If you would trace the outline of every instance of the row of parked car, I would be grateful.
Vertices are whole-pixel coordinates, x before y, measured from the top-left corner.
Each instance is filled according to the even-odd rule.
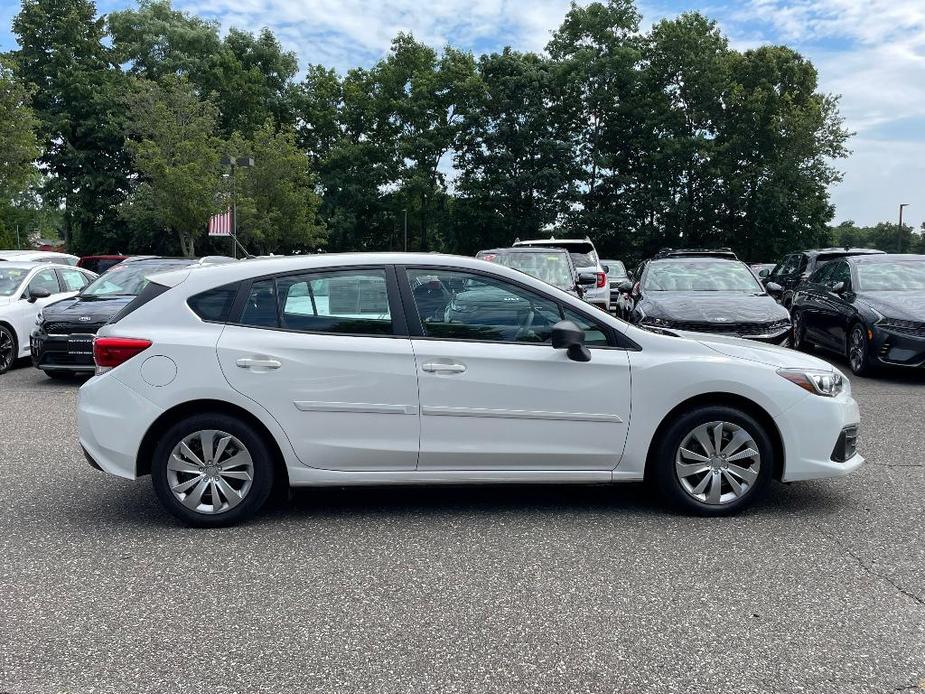
[[[808,350],[818,346],[846,356],[854,374],[867,374],[882,366],[922,366],[925,362],[925,255],[887,254],[873,249],[853,248],[824,248],[788,254],[778,264],[745,265],[731,249],[664,249],[629,272],[619,260],[601,260],[589,239],[550,239],[518,241],[511,247],[481,251],[477,257],[506,265],[538,277],[626,320],[654,330],[689,331],[731,336]]]
[[[68,254],[40,251],[0,251],[0,374],[5,373],[18,359],[32,357],[33,365],[53,378],[66,378],[78,373],[92,373],[95,368],[92,346],[95,333],[141,292],[151,274],[192,265],[216,264],[233,260],[220,256],[193,259],[150,256],[93,256],[81,258]]]

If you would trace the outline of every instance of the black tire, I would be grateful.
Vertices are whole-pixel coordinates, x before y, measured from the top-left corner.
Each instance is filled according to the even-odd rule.
[[[735,514],[749,506],[765,494],[772,478],[775,465],[774,450],[767,432],[759,422],[749,414],[733,407],[717,405],[699,406],[675,418],[663,432],[655,449],[651,472],[655,485],[663,499],[676,508],[685,512],[706,516],[725,516]],[[741,495],[721,504],[710,504],[697,499],[683,487],[676,469],[676,457],[684,439],[697,428],[712,422],[728,423],[745,430],[757,446],[757,450],[760,456],[757,476]],[[731,491],[726,473],[717,472],[723,485]],[[703,474],[712,475],[709,471]]]
[[[856,323],[852,327],[848,334],[846,342],[846,355],[851,369],[854,374],[858,376],[869,376],[873,374],[875,370],[870,358],[869,344],[867,339],[865,327],[860,323]]]
[[[790,342],[793,349],[799,350],[805,352],[813,352],[813,345],[806,341],[804,320],[801,313],[794,311],[792,314],[792,325]]]
[[[273,489],[275,473],[272,452],[261,434],[250,424],[236,417],[220,413],[205,413],[182,420],[170,427],[160,439],[152,457],[151,466],[152,481],[156,495],[164,508],[186,524],[198,527],[218,527],[236,524],[252,517],[263,507]],[[186,507],[172,491],[168,479],[168,467],[173,449],[186,437],[204,430],[215,430],[229,434],[239,440],[250,455],[253,468],[249,489],[237,505],[227,510],[214,513],[204,513]]]
[[[0,375],[5,374],[16,363],[18,356],[18,344],[15,333],[11,329],[4,325],[0,325]]]

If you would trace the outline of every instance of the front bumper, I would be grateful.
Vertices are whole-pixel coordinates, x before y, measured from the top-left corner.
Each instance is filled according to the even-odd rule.
[[[30,341],[31,352],[33,367],[47,371],[52,370],[80,372],[93,372],[95,368],[93,353],[93,334],[49,335],[37,331],[32,333]]]
[[[858,405],[848,392],[833,398],[808,394],[775,418],[783,438],[785,461],[782,477],[783,482],[839,477],[847,475],[862,465],[865,459],[851,447],[844,461],[839,460],[839,452],[844,450],[844,438],[848,432],[855,437],[860,419]]]
[[[78,423],[79,439],[86,456],[105,472],[129,479],[137,478],[137,458],[139,446],[145,434],[163,410],[122,383],[111,372],[92,378],[82,385],[78,392]]]
[[[889,366],[920,367],[925,366],[925,334],[917,334],[913,331],[908,332],[879,325],[874,325],[872,329],[873,336],[870,342],[870,354],[881,364]]]

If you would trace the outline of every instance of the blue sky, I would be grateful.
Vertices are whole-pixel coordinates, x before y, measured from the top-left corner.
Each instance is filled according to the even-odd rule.
[[[898,203],[907,201],[905,220],[918,226],[925,216],[925,0],[639,0],[644,26],[686,10],[698,10],[717,20],[735,48],[744,49],[766,43],[783,43],[798,49],[818,66],[822,89],[842,95],[841,109],[849,128],[857,133],[850,143],[853,155],[838,164],[846,179],[831,189],[837,220],[852,219],[863,224],[896,219]],[[509,45],[522,50],[541,50],[568,9],[570,0],[174,0],[175,7],[219,20],[223,27],[238,26],[253,30],[269,25],[289,49],[297,51],[302,65],[318,62],[343,70],[354,65],[369,65],[384,54],[397,31],[412,31],[417,38],[438,46],[448,43],[480,53]],[[19,6],[18,0],[0,0],[0,50],[14,47],[8,27]],[[135,0],[97,0],[101,12],[133,5]]]

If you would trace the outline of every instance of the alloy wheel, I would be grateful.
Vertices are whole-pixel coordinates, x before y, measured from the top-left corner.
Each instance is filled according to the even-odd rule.
[[[252,486],[254,471],[253,460],[248,450],[238,438],[219,430],[201,430],[184,437],[173,449],[166,467],[167,482],[171,491],[179,502],[192,511],[204,514],[219,514],[236,507],[246,497]]]
[[[752,435],[741,426],[727,421],[712,421],[696,427],[683,438],[675,457],[675,472],[682,488],[690,496],[702,503],[716,506],[729,504],[749,493],[758,479],[761,463],[759,448]]]
[[[12,365],[15,359],[15,348],[13,338],[9,331],[5,329],[0,329],[0,374],[5,373]]]
[[[803,330],[801,314],[795,312],[792,318],[792,344],[795,349],[801,349],[804,345],[802,330]]]
[[[861,326],[855,326],[850,335],[848,356],[850,365],[854,373],[859,374],[863,371],[867,360],[867,347],[864,332]]]

